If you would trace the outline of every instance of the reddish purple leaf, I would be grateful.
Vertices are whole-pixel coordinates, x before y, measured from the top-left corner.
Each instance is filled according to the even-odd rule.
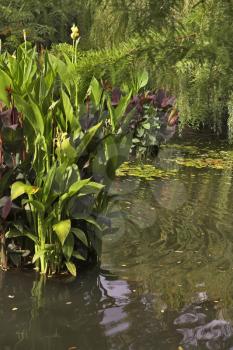
[[[2,209],[1,212],[1,216],[3,220],[7,220],[6,219],[8,216],[11,210],[13,204],[10,198],[11,197],[4,196],[6,197],[1,198],[1,205]]]

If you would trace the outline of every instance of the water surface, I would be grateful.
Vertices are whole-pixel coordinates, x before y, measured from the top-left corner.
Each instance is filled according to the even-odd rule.
[[[81,273],[78,279],[49,279],[45,286],[42,279],[33,273],[12,271],[0,274],[0,350],[38,349],[51,350],[76,349],[83,350],[128,349],[132,350],[213,349],[233,349],[233,195],[231,153],[224,146],[200,145],[193,147],[180,147],[176,145],[163,148],[158,157],[152,164],[165,171],[169,171],[170,175],[148,181],[142,178],[130,177],[118,178],[111,191],[118,193],[120,201],[112,206],[120,213],[113,221],[113,227],[117,229],[116,233],[104,237],[101,267]],[[195,160],[196,164],[184,164],[191,159]],[[206,162],[208,166],[197,166]],[[177,171],[171,176],[170,170]]]

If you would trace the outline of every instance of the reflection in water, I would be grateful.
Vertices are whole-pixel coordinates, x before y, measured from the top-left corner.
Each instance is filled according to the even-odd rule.
[[[103,243],[102,270],[96,270],[80,273],[78,280],[52,279],[45,283],[43,279],[29,272],[19,273],[15,271],[0,274],[0,350],[7,350],[62,350],[66,349],[91,350],[135,350],[220,349],[233,350],[233,316],[233,215],[233,203],[232,170],[202,169],[179,166],[168,159],[187,156],[181,149],[175,150],[169,149],[160,154],[157,164],[166,170],[177,169],[177,176],[146,182],[131,178],[119,179],[116,185],[118,193],[126,195],[116,206],[120,214],[115,219],[114,229],[120,228],[116,234],[104,237]]]
[[[194,349],[201,348],[201,346],[206,349],[233,349],[233,328],[230,322],[220,319],[214,319],[217,315],[217,313],[213,302],[208,301],[206,293],[203,300],[203,293],[198,293],[199,301],[191,304],[184,307],[179,316],[174,320],[174,324],[177,328],[177,330],[183,337],[181,344],[187,349]]]
[[[0,331],[0,338],[1,350],[14,349],[20,350],[27,349],[43,349],[48,350],[61,349],[153,349],[156,343],[159,349],[170,349],[168,339],[176,337],[168,332],[165,327],[163,317],[156,319],[153,308],[153,302],[157,299],[147,294],[143,295],[136,292],[136,283],[129,284],[126,280],[120,280],[104,272],[93,271],[75,281],[59,280],[48,280],[45,289],[42,277],[35,281],[38,276],[33,276],[29,273],[20,273],[14,272],[4,275],[5,282],[1,285],[0,296],[1,308]],[[13,307],[17,307],[17,311],[13,311]],[[160,337],[162,331],[165,337]],[[14,299],[9,298],[10,294]]]

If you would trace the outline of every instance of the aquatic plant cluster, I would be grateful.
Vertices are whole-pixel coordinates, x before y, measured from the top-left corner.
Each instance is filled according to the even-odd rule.
[[[79,95],[79,85],[74,72],[76,68],[75,51],[72,61],[66,54],[63,61],[48,52],[39,52],[28,43],[25,35],[25,42],[19,46],[15,55],[5,53],[0,56],[0,99],[1,103],[0,116],[0,192],[1,264],[3,268],[7,269],[6,249],[9,256],[30,251],[33,255],[32,263],[43,273],[55,273],[66,267],[71,274],[76,275],[77,261],[84,260],[91,262],[99,259],[101,247],[101,233],[106,224],[104,217],[107,210],[108,196],[108,189],[120,164],[127,159],[131,147],[134,130],[129,125],[134,115],[134,111],[127,109],[132,97],[132,89],[129,85],[121,94],[116,106],[112,102],[112,93],[93,77],[83,99]],[[76,42],[78,37],[76,27],[72,27],[72,36],[75,32],[74,52],[77,48]],[[19,244],[18,237],[25,237]]]
[[[148,156],[156,157],[160,145],[169,140],[175,133],[177,129],[179,114],[175,105],[176,100],[174,96],[170,96],[167,92],[161,89],[155,92],[148,91],[137,94],[137,91],[141,91],[148,83],[148,73],[144,71],[142,72],[138,72],[132,81],[132,91],[133,97],[127,108],[127,112],[133,112],[133,117],[130,122],[129,127],[134,130],[132,143],[131,154],[135,156],[139,159],[145,158]],[[112,91],[112,105],[118,106],[122,93],[119,88],[114,88],[109,86],[108,88]]]

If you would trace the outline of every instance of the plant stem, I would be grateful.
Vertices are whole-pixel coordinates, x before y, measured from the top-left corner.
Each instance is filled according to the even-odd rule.
[[[7,259],[5,243],[5,234],[6,233],[2,232],[0,234],[0,244],[1,248],[0,255],[0,259],[1,265],[3,270],[6,270],[7,268]]]
[[[74,58],[74,62],[76,65],[77,61],[77,54],[78,40],[75,40],[75,47]]]
[[[44,228],[43,222],[42,218],[40,214],[38,214],[38,232],[40,244],[40,250],[44,252],[43,253],[40,257],[41,272],[42,274],[46,274],[47,270],[47,264],[45,260],[45,243],[46,239],[45,234],[46,236],[46,231]]]

